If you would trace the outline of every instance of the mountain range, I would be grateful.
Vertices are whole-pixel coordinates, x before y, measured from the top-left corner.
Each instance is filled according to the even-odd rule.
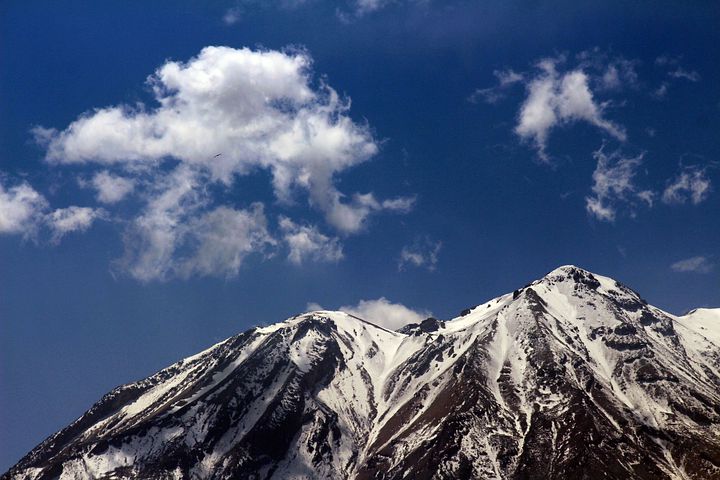
[[[720,309],[697,309],[678,317],[648,304],[639,294],[617,281],[573,266],[564,266],[515,291],[462,311],[458,317],[446,321],[430,318],[393,331],[337,310],[308,312],[269,326],[252,328],[138,382],[115,388],[67,427],[44,440],[0,479],[325,479],[720,479]]]

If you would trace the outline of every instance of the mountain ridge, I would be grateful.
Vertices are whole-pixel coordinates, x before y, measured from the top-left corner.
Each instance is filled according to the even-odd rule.
[[[524,287],[464,311],[452,320],[430,319],[392,331],[343,312],[314,311],[238,334],[140,381],[114,388],[78,420],[41,443],[1,478],[360,478],[591,478],[601,470],[606,478],[720,478],[720,309],[698,309],[684,316],[674,316],[648,304],[637,292],[612,279],[566,264]]]

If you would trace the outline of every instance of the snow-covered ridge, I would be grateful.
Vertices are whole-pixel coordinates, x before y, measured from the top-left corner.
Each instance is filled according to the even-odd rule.
[[[684,327],[688,328],[705,337],[720,348],[720,308],[700,308],[689,311],[686,315],[675,317],[677,322],[681,323]]]
[[[343,312],[313,311],[239,334],[140,381],[114,389],[77,421],[41,444],[1,478],[5,479],[78,478],[389,478],[577,478],[602,470],[606,478],[720,478],[720,309],[699,309],[679,318],[647,304],[636,292],[614,280],[568,264],[512,292],[466,310],[449,321],[430,319],[393,332]]]

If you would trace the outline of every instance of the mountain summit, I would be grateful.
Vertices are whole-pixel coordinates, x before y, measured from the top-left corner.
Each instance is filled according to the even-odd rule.
[[[430,319],[393,332],[343,312],[319,311],[306,313],[267,327],[253,328],[173,365],[144,380],[114,389],[71,425],[48,438],[15,465],[2,479],[146,478],[191,479],[301,479],[309,478],[390,479],[412,478],[475,479],[657,479],[720,478],[720,309],[699,309],[679,318],[647,304],[636,292],[614,280],[573,266],[562,266],[529,285],[462,312],[459,317],[446,321]]]

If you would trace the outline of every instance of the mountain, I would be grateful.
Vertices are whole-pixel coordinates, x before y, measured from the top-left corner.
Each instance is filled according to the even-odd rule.
[[[527,286],[467,310],[448,322],[431,318],[393,332],[342,312],[316,311],[239,334],[136,383],[115,388],[72,424],[47,439],[22,459],[1,479],[149,478],[156,479],[289,479],[312,478],[351,479],[490,479],[720,479],[720,309],[698,309],[678,318],[646,303],[637,293],[616,281],[573,266],[563,266]]]

